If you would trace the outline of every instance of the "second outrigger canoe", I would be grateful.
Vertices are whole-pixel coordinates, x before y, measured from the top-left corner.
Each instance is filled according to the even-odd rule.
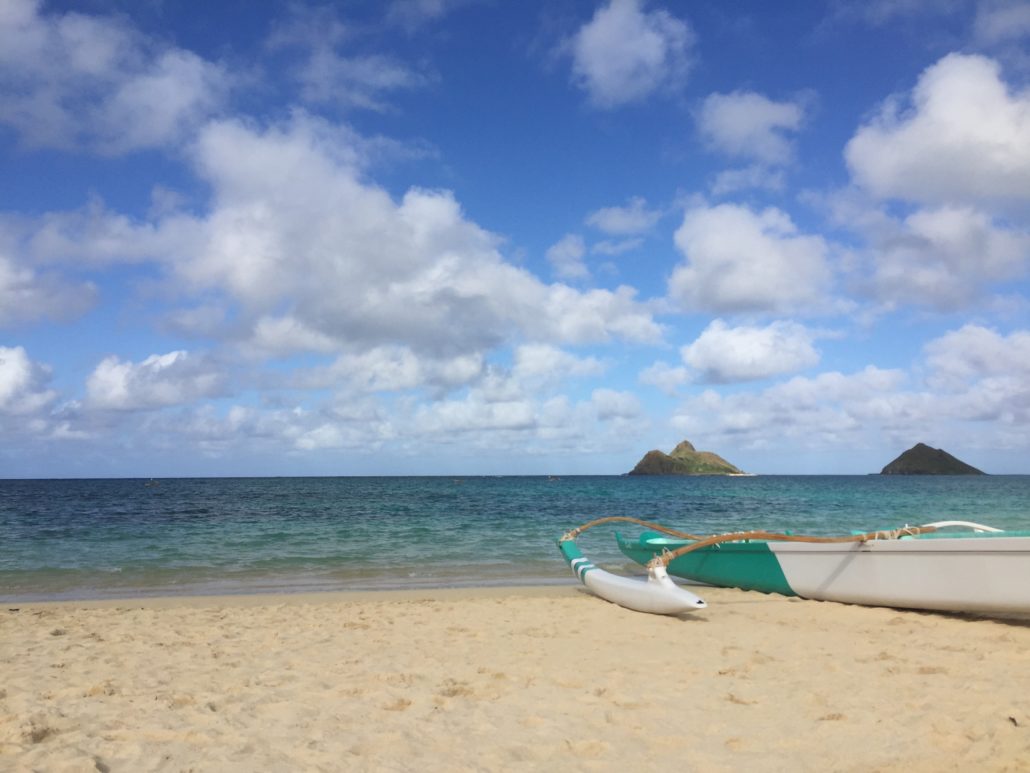
[[[994,613],[1030,612],[1030,531],[1005,531],[966,521],[944,521],[922,526],[861,535],[852,540],[808,541],[785,533],[778,538],[700,539],[671,538],[656,532],[645,532],[635,539],[616,534],[619,548],[625,555],[643,566],[663,560],[670,575],[707,584],[813,599],[866,605],[959,612]],[[689,549],[691,545],[717,539],[721,541]]]

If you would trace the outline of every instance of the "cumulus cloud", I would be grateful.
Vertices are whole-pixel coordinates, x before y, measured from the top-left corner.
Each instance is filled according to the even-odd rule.
[[[682,366],[675,366],[663,361],[657,361],[640,372],[637,379],[640,383],[653,386],[668,395],[675,396],[678,392],[680,387],[690,381],[690,373],[688,369]]]
[[[642,409],[638,398],[631,392],[603,388],[592,391],[591,401],[597,413],[598,418],[603,421],[635,419],[641,415]]]
[[[281,355],[285,356],[302,351],[325,353],[333,353],[338,347],[337,342],[331,337],[317,330],[313,329],[302,321],[288,315],[281,316],[261,316],[254,324],[250,347],[258,353],[273,356]]]
[[[641,197],[632,197],[625,206],[617,206],[601,208],[588,215],[585,222],[609,235],[624,236],[639,234],[649,231],[658,221],[662,215],[661,211],[649,209],[646,200]]]
[[[225,69],[184,50],[157,43],[113,17],[88,16],[76,13],[44,13],[38,0],[8,0],[0,16],[0,121],[14,128],[26,145],[67,149],[82,148],[106,154],[118,154],[180,142],[189,131],[220,108],[232,84]]]
[[[414,416],[413,429],[418,433],[442,436],[452,433],[470,433],[504,431],[528,432],[538,428],[537,412],[531,401],[524,399],[505,401],[489,401],[474,395],[468,398],[433,402],[419,407]]]
[[[900,370],[887,370],[871,366],[852,373],[829,372],[810,377],[798,376],[762,389],[724,393],[708,390],[683,401],[672,421],[684,433],[700,435],[740,447],[817,449],[882,445],[885,440],[901,448],[911,444],[913,438],[936,438],[935,442],[959,442],[993,448],[1027,449],[1030,424],[1030,331],[1019,329],[1006,334],[978,325],[967,325],[928,342],[912,377]]]
[[[0,328],[22,322],[44,319],[70,319],[87,310],[95,301],[97,294],[96,287],[88,282],[72,283],[56,274],[46,272],[42,273],[7,256],[0,250]]]
[[[588,400],[574,402],[564,395],[512,397],[497,399],[482,391],[473,390],[463,397],[419,405],[405,426],[415,439],[431,439],[435,446],[449,442],[460,443],[464,449],[510,450],[515,443],[524,453],[560,449],[595,450],[621,441],[627,431],[631,431],[641,423],[639,404],[633,394],[604,389],[594,391]]]
[[[944,310],[963,309],[982,297],[983,292],[993,284],[1026,275],[1030,267],[1030,235],[999,225],[988,215],[968,207],[945,206],[915,211],[901,223],[885,229],[874,243],[875,274],[873,279],[877,298],[891,305],[916,303]]]
[[[786,164],[793,156],[792,142],[786,133],[798,131],[802,124],[805,113],[801,104],[794,102],[777,102],[755,92],[736,91],[728,94],[711,94],[703,102],[696,117],[699,132],[704,140],[715,149],[733,157],[750,159],[766,164]]]
[[[615,108],[642,100],[661,89],[675,90],[683,85],[690,67],[690,51],[695,37],[688,24],[663,10],[646,11],[642,0],[610,0],[598,9],[590,21],[581,28],[569,42],[573,63],[573,82],[585,91],[594,105],[601,108]]]
[[[922,430],[933,420],[929,395],[904,390],[907,380],[904,372],[870,367],[854,373],[827,372],[813,377],[796,377],[758,391],[723,394],[710,389],[683,402],[673,418],[673,424],[683,431],[713,438],[733,439],[736,444],[758,447],[783,447],[786,442],[806,448],[838,447],[867,437],[892,437]]]
[[[327,367],[299,372],[292,381],[296,386],[306,388],[335,388],[340,394],[396,392],[421,388],[436,393],[442,393],[477,381],[484,373],[485,365],[481,354],[469,354],[446,358],[435,358],[422,356],[405,346],[381,346],[364,351],[340,355]]]
[[[289,454],[331,449],[359,449],[365,452],[376,449],[385,440],[395,435],[395,430],[387,418],[379,414],[374,406],[350,398],[347,412],[337,412],[331,404],[319,410],[296,408],[277,408],[234,405],[222,413],[209,405],[147,416],[148,438],[159,448],[172,451],[187,445],[212,458],[228,455],[242,457],[257,453]]]
[[[47,387],[51,377],[51,372],[49,368],[30,359],[26,350],[20,346],[10,347],[0,346],[0,415],[21,416],[35,414],[50,405],[57,398],[57,393]]]
[[[514,378],[521,383],[553,383],[571,377],[580,377],[598,375],[604,371],[604,365],[596,357],[579,357],[558,347],[547,344],[525,344],[515,348],[512,371]]]
[[[547,250],[546,257],[550,263],[555,276],[562,279],[584,279],[590,277],[590,272],[583,259],[586,253],[586,246],[583,237],[578,234],[567,234]]]
[[[25,244],[51,261],[89,261],[97,266],[151,260],[166,273],[166,289],[232,312],[234,337],[245,336],[254,349],[282,356],[305,351],[332,353],[403,344],[422,356],[445,357],[480,353],[518,339],[569,344],[597,343],[617,338],[638,341],[660,340],[663,331],[632,288],[580,291],[563,284],[546,284],[500,255],[498,238],[468,219],[451,192],[411,188],[399,200],[367,180],[368,149],[353,133],[299,112],[284,124],[262,130],[238,121],[211,122],[200,134],[191,152],[194,170],[213,192],[207,212],[170,212],[139,223],[105,210],[47,216]],[[218,314],[204,313],[202,323],[216,322]]]
[[[131,411],[154,409],[190,403],[198,399],[217,396],[222,392],[225,382],[225,375],[209,361],[184,351],[175,351],[160,355],[152,355],[137,363],[121,361],[117,356],[110,356],[101,361],[86,380],[88,407],[109,410]]]
[[[922,73],[909,99],[893,98],[886,101],[872,121],[861,127],[845,147],[845,156],[854,181],[875,196],[931,203],[967,203],[1030,198],[1030,91],[1013,92],[1002,79],[998,63],[981,55],[949,54]]]
[[[1026,448],[1030,418],[1030,330],[1016,330],[1008,335],[977,325],[967,325],[930,342],[923,348],[929,372],[927,382],[940,396],[945,413],[965,421],[990,422],[996,425],[994,445]],[[1010,433],[1007,439],[1003,436],[1007,429]]]
[[[927,343],[924,349],[927,363],[931,371],[931,380],[936,386],[947,388],[984,378],[1007,377],[1020,380],[1026,385],[1026,393],[1030,397],[1030,330],[1017,330],[1006,336],[993,329],[971,323]]]
[[[669,280],[669,296],[687,309],[719,313],[746,312],[782,312],[823,306],[830,279],[827,244],[822,237],[800,233],[788,214],[774,207],[757,212],[743,205],[721,204],[713,207],[701,206],[688,210],[675,236],[675,243],[687,260],[675,268]]]
[[[740,326],[732,328],[718,318],[712,322],[694,342],[682,348],[681,352],[684,362],[700,373],[700,380],[710,383],[728,383],[759,380],[808,368],[818,363],[819,355],[812,344],[812,335],[803,325],[787,321],[776,321],[765,327]]]
[[[375,346],[402,341],[418,349],[452,354],[496,346],[520,330],[531,337],[576,342],[604,340],[611,335],[632,338],[653,337],[661,332],[648,313],[634,301],[632,290],[578,292],[562,285],[545,285],[527,272],[502,260],[495,237],[467,219],[451,192],[411,189],[397,203],[383,190],[360,179],[353,146],[314,119],[298,117],[287,127],[258,132],[237,123],[217,123],[204,132],[197,146],[197,167],[216,191],[217,205],[203,223],[207,240],[191,259],[175,264],[185,279],[199,287],[223,289],[246,307],[266,311],[288,302],[294,316],[309,328],[339,340]]]

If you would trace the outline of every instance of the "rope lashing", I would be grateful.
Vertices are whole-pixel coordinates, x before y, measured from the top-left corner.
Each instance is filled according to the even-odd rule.
[[[677,538],[691,540],[700,540],[705,538],[703,537],[675,530],[658,524],[627,516],[611,516],[594,520],[566,533],[560,538],[559,543],[574,539],[587,530],[603,524],[620,522],[636,524]]]
[[[761,531],[751,531],[722,534],[699,539],[691,544],[679,548],[673,551],[666,550],[651,560],[647,566],[667,566],[673,560],[681,556],[709,546],[730,542],[750,540],[814,543],[833,543],[864,542],[878,540],[894,540],[904,536],[911,536],[938,531],[937,526],[924,526],[922,527],[905,527],[893,530],[868,532],[863,534],[840,537],[823,537],[808,535],[798,535]]]

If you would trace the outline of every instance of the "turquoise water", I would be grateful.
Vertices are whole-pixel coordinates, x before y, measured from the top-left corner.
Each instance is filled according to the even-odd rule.
[[[794,476],[659,478],[584,476],[551,480],[545,477],[171,479],[152,486],[141,480],[0,480],[0,601],[223,593],[286,592],[564,583],[573,581],[554,544],[559,534],[594,518],[625,514],[700,533],[760,528],[818,534],[836,534],[947,519],[975,520],[1004,528],[1030,529],[1030,476],[936,477],[850,476]],[[593,560],[616,570],[628,566],[614,544],[612,527],[601,527],[582,536],[578,543]]]

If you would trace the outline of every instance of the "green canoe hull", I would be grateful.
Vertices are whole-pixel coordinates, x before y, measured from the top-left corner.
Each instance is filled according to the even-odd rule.
[[[703,548],[676,558],[667,567],[669,574],[686,579],[721,587],[728,587],[793,596],[797,595],[788,583],[776,556],[764,541],[749,541],[736,543],[725,543]],[[622,553],[643,566],[665,550],[673,551],[690,543],[684,540],[671,539],[655,532],[645,532],[637,539],[631,539],[617,533],[615,538]]]

